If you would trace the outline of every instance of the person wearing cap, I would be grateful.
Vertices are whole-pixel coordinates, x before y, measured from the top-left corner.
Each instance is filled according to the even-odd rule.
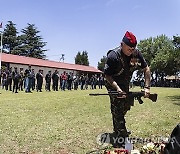
[[[127,31],[124,36],[120,45],[120,46],[112,50],[109,50],[107,54],[107,59],[105,64],[104,71],[106,81],[105,85],[108,91],[117,91],[120,93],[128,93],[129,91],[129,84],[134,70],[141,69],[143,69],[144,73],[145,81],[145,97],[148,97],[150,93],[150,69],[147,64],[140,51],[136,49],[137,41],[135,35],[131,32]],[[134,101],[131,101],[126,98],[122,98],[120,99],[115,96],[110,95],[111,109],[114,130],[113,135],[124,138],[128,137],[130,133],[127,130],[125,124],[125,115],[130,108],[134,103]],[[123,144],[118,145],[118,143],[114,145],[117,146],[122,146]]]

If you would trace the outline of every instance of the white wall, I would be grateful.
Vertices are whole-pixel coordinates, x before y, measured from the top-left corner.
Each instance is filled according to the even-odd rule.
[[[77,71],[73,70],[61,69],[55,68],[51,68],[45,67],[35,66],[31,65],[31,69],[34,69],[35,73],[36,74],[39,70],[39,69],[43,70],[43,72],[44,78],[45,76],[48,72],[49,71],[51,70],[51,74],[52,73],[57,69],[59,72],[59,74],[63,73],[65,70],[67,73],[71,72],[75,74],[77,74]],[[24,72],[28,67],[28,65],[16,64],[10,64],[10,68],[11,66],[13,71],[15,66],[16,68],[17,66],[17,68],[19,72],[20,68],[24,68],[23,69]]]

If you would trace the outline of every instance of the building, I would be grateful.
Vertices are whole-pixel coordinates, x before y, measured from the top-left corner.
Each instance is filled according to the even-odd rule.
[[[98,74],[102,73],[101,71],[91,66],[86,66],[82,65],[72,64],[62,62],[58,62],[54,61],[40,59],[28,57],[15,55],[10,54],[2,53],[1,58],[2,63],[2,67],[6,67],[8,68],[13,67],[11,68],[17,67],[19,71],[21,67],[23,70],[27,69],[30,64],[31,66],[31,68],[35,70],[35,74],[36,73],[40,70],[39,69],[43,70],[43,74],[45,75],[50,69],[52,73],[56,70],[58,70],[60,75],[62,73],[65,71],[68,73],[69,72],[71,72],[75,74],[82,74],[80,73],[89,74]]]

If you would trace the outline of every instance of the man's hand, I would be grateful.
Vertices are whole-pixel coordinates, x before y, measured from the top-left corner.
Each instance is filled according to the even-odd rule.
[[[146,88],[145,86],[144,90],[145,94],[144,97],[147,98],[149,97],[150,93],[150,88]]]
[[[106,80],[107,80],[114,89],[116,89],[119,94],[120,95],[116,97],[119,98],[124,98],[127,96],[125,94],[127,93],[123,92],[116,82],[117,81],[113,81],[115,80],[111,77],[113,76],[105,75]]]
[[[122,91],[118,86],[117,91],[119,94],[120,95],[116,97],[118,98],[126,98],[126,93],[123,91]]]

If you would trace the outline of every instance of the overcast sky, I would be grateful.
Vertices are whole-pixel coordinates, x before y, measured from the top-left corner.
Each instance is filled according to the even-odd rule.
[[[52,60],[59,61],[61,54],[65,54],[65,62],[70,63],[74,63],[74,58],[78,51],[82,51],[86,50],[88,53],[90,65],[96,67],[98,62],[106,54],[108,50],[117,47],[120,43],[125,32],[128,30],[134,33],[139,41],[140,40],[151,37],[155,37],[159,35],[164,34],[171,38],[174,35],[180,34],[180,0],[28,0],[0,0],[0,22],[2,21],[5,26],[9,20],[14,22],[19,33],[23,28],[27,27],[27,23],[34,24],[40,32],[39,34],[47,44],[45,48],[49,50],[45,53],[48,59]]]

